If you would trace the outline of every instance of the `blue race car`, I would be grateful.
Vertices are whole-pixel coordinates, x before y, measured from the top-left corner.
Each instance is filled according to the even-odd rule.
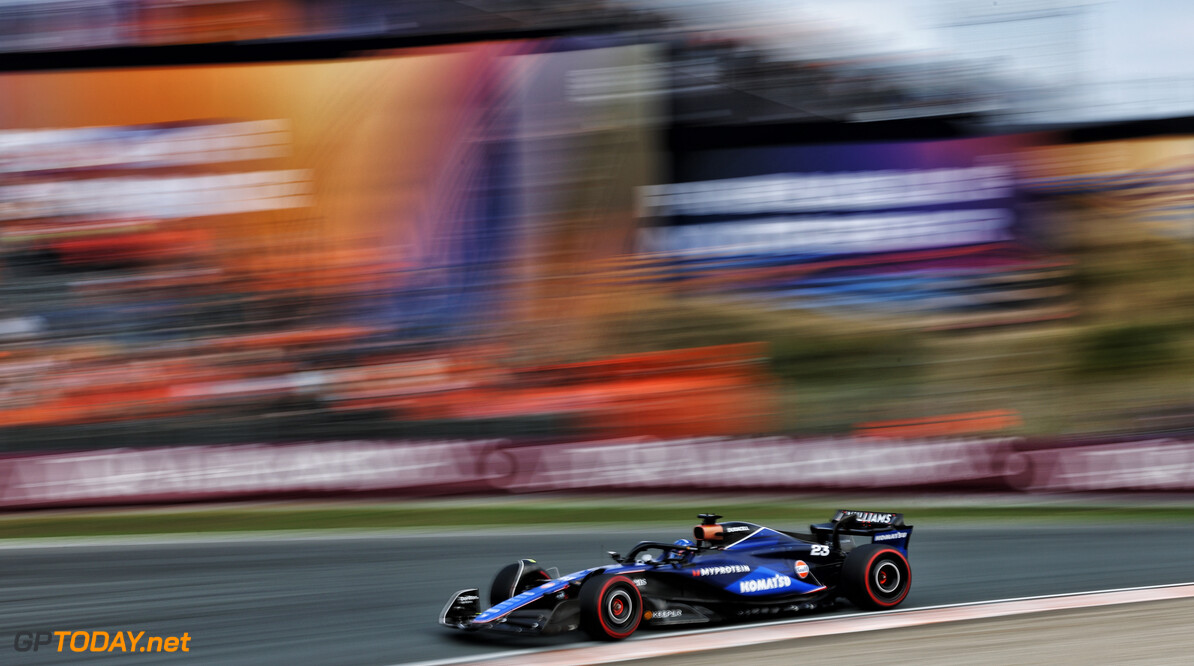
[[[615,564],[594,567],[562,576],[526,558],[499,570],[489,591],[490,607],[482,611],[479,588],[462,590],[453,595],[441,612],[439,622],[454,629],[549,635],[580,628],[595,640],[626,639],[641,626],[661,627],[779,616],[834,606],[841,596],[863,610],[893,609],[907,597],[911,579],[907,551],[912,529],[899,513],[840,510],[830,522],[810,525],[810,533],[789,532],[740,521],[721,522],[717,514],[699,514],[701,523],[693,529],[693,539],[681,539],[671,543],[644,541],[634,546],[626,556],[610,552]]]

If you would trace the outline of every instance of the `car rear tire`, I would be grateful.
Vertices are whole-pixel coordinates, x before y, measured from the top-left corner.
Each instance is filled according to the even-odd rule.
[[[518,594],[550,580],[550,575],[532,559],[523,559],[502,568],[496,575],[490,589],[490,606],[496,605]]]
[[[580,625],[587,635],[594,640],[614,641],[625,639],[635,632],[641,621],[643,613],[643,601],[637,586],[629,578],[619,575],[599,575],[585,582],[579,595],[580,609]]]
[[[880,610],[894,608],[904,601],[910,588],[911,578],[910,564],[902,552],[892,547],[874,543],[861,546],[850,552],[843,565],[841,583],[844,595],[857,607],[868,610]]]

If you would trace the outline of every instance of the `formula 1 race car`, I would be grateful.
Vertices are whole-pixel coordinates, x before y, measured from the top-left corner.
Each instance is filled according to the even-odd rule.
[[[626,639],[640,627],[663,627],[778,616],[834,606],[840,596],[862,609],[877,610],[894,608],[907,597],[911,570],[906,554],[913,526],[904,524],[903,514],[841,510],[827,523],[810,525],[810,534],[783,531],[747,522],[721,522],[718,514],[700,514],[701,523],[693,529],[694,540],[681,539],[671,543],[642,541],[624,555],[609,553],[616,564],[595,567],[561,576],[527,558],[500,569],[489,590],[490,607],[482,612],[479,588],[462,590],[453,595],[440,613],[439,622],[454,629],[549,635],[581,628],[594,640]]]

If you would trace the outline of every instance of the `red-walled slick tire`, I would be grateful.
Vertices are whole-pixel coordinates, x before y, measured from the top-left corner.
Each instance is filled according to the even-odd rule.
[[[858,608],[870,610],[880,610],[894,608],[904,601],[910,588],[911,576],[910,566],[905,556],[897,549],[879,544],[866,544],[851,551],[844,562],[841,577],[841,585],[844,595]]]
[[[643,602],[639,590],[628,577],[617,575],[599,575],[585,582],[579,595],[581,628],[594,640],[614,641],[628,638],[637,628],[643,615]]]

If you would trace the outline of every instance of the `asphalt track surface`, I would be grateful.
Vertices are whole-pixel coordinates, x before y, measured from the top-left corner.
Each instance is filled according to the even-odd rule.
[[[685,535],[687,525],[646,531],[606,527],[567,531],[486,531],[469,534],[431,532],[353,536],[204,538],[77,545],[37,546],[0,544],[0,664],[299,664],[380,665],[483,656],[540,646],[579,646],[585,642],[579,634],[543,639],[489,641],[436,626],[436,617],[450,593],[469,586],[486,591],[492,576],[504,563],[527,556],[565,572],[607,562],[606,549],[627,549],[639,539],[673,539]],[[966,528],[917,525],[911,545],[913,588],[903,608],[1126,587],[1190,582],[1194,577],[1187,554],[1194,551],[1194,524],[1117,524],[1108,526],[998,526]],[[145,654],[56,652],[53,645],[19,653],[13,644],[18,631],[145,631],[147,636],[190,636],[189,653]]]

